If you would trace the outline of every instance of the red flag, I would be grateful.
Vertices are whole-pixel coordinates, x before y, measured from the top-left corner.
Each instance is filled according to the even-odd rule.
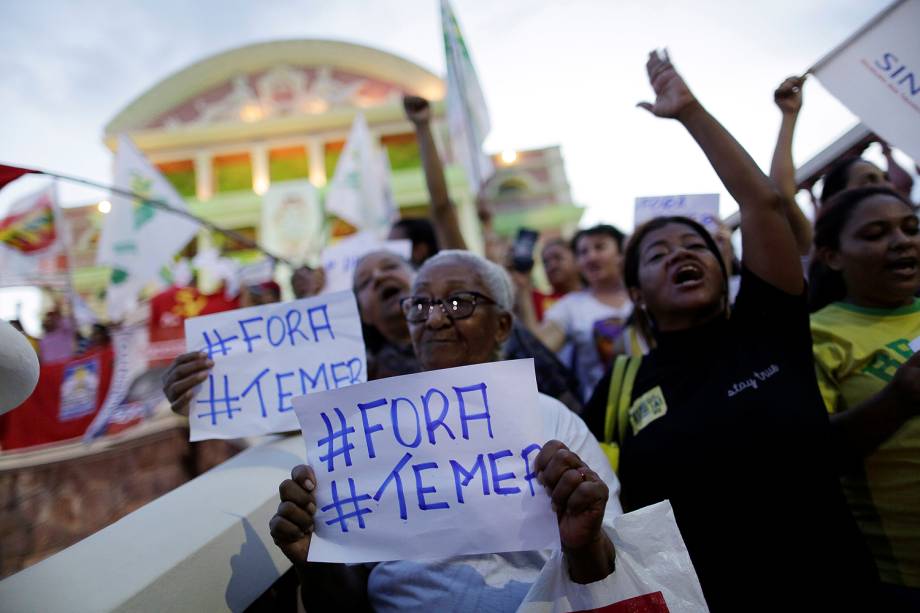
[[[42,172],[38,170],[17,167],[0,164],[0,189],[1,189],[11,182],[26,174],[33,173],[42,174]]]
[[[48,187],[17,200],[9,209],[5,217],[0,219],[0,244],[13,249],[25,255],[34,255],[42,253],[55,244],[57,237],[53,191]]]

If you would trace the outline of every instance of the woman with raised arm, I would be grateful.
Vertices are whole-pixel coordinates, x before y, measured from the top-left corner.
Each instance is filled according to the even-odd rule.
[[[653,331],[653,350],[642,359],[629,391],[612,384],[610,374],[601,381],[585,411],[586,420],[597,436],[605,436],[608,400],[626,396],[622,413],[612,417],[624,426],[617,438],[620,446],[619,467],[624,508],[632,510],[669,498],[712,611],[857,610],[876,588],[875,572],[845,502],[830,457],[830,426],[814,376],[803,276],[783,197],[746,152],[693,95],[667,57],[651,54],[646,68],[657,100],[639,105],[656,116],[677,120],[698,143],[740,208],[743,251],[740,293],[733,308],[729,308],[726,265],[708,231],[684,217],[658,218],[637,229],[626,248],[624,280],[638,311]]]
[[[811,224],[796,203],[795,197],[798,190],[795,178],[795,168],[793,160],[792,145],[794,132],[802,102],[802,90],[805,79],[804,77],[788,77],[774,92],[774,100],[782,115],[781,125],[771,165],[770,175],[779,190],[789,222],[795,238],[797,248],[800,255],[807,256],[811,247],[812,231]]]
[[[920,346],[920,325],[920,231],[917,212],[900,194],[886,188],[865,187],[841,192],[825,205],[816,221],[815,254],[810,273],[811,324],[819,386],[827,406],[844,470],[842,482],[849,504],[878,566],[887,611],[920,611]]]

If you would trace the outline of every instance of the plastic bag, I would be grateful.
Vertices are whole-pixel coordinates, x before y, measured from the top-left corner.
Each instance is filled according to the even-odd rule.
[[[574,583],[569,577],[561,552],[557,550],[547,562],[519,608],[520,613],[559,613],[589,611],[602,611],[606,613],[693,613],[708,611],[699,581],[676,523],[670,501],[665,501],[616,517],[612,530],[607,532],[616,549],[615,572],[603,580],[585,585]]]

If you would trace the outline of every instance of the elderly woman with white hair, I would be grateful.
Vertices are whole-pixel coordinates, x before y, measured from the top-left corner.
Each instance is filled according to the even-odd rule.
[[[348,610],[402,611],[407,610],[462,610],[511,611],[517,609],[548,559],[549,552],[523,552],[484,554],[431,561],[395,561],[364,565],[311,564],[306,562],[314,526],[316,474],[309,466],[299,465],[280,487],[281,504],[270,523],[273,540],[293,563],[301,583],[301,598],[304,608],[321,610],[344,607]],[[401,301],[415,353],[424,371],[496,361],[512,327],[513,287],[503,268],[467,251],[443,251],[426,261],[412,283],[411,295]],[[521,407],[532,419],[541,421],[546,442],[536,461],[537,475],[551,497],[558,516],[562,551],[571,580],[585,585],[608,577],[614,570],[614,548],[602,526],[611,527],[613,518],[622,512],[618,498],[619,485],[598,445],[580,418],[554,399],[541,393],[536,407]],[[458,526],[457,530],[476,530],[475,526]]]

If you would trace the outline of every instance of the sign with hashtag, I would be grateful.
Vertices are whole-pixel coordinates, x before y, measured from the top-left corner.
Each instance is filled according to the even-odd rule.
[[[309,551],[309,561],[355,563],[402,559],[426,559],[495,552],[540,550],[559,547],[558,525],[548,497],[536,480],[534,461],[547,436],[540,411],[532,359],[482,364],[388,378],[361,385],[294,398],[294,405],[307,446],[308,459],[317,476],[315,531]]]
[[[185,333],[188,350],[205,352],[216,363],[189,406],[190,441],[214,438],[235,438],[300,429],[291,400],[296,396],[334,389],[366,381],[366,354],[356,300],[351,290],[318,297],[246,308],[185,320]]]

